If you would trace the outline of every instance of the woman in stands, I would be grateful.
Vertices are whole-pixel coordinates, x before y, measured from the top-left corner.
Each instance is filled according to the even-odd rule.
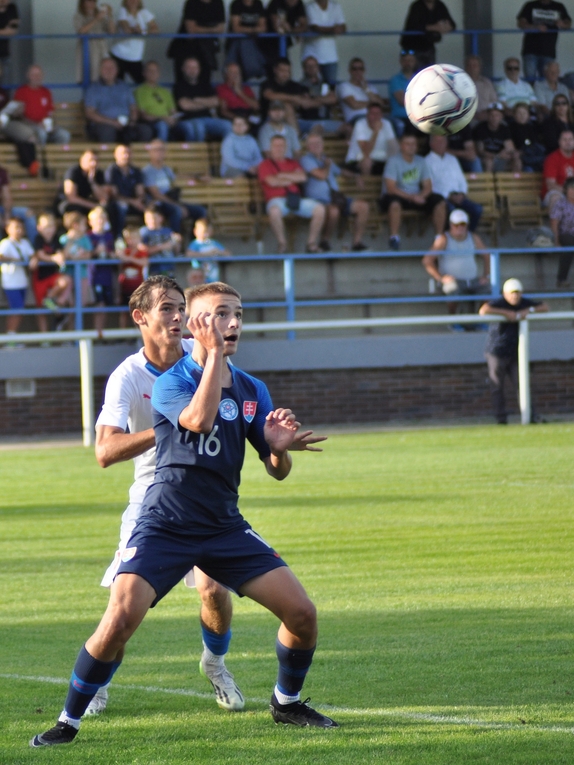
[[[114,34],[116,30],[111,6],[107,4],[97,5],[96,0],[78,0],[78,6],[73,18],[73,25],[77,34],[86,35]],[[109,56],[107,40],[103,38],[89,40],[89,54],[90,76],[91,81],[97,81],[101,60]],[[76,53],[76,82],[83,82],[83,41],[78,39]]]
[[[550,223],[554,236],[556,247],[574,247],[574,178],[568,178],[564,185],[564,196],[560,196],[552,208],[550,215]],[[568,275],[572,261],[574,257],[574,251],[560,253],[556,285],[558,289],[569,289]]]
[[[149,33],[153,34],[159,32],[159,28],[153,13],[143,7],[143,0],[123,0],[117,18],[118,31],[127,35],[137,35],[137,37],[130,37],[124,40],[117,41],[111,48],[111,54],[118,65],[118,78],[124,79],[125,73],[129,74],[132,80],[138,84],[144,82],[143,69],[143,60],[145,44],[143,36]]]
[[[542,123],[541,130],[542,140],[546,149],[546,153],[549,154],[558,149],[558,139],[561,133],[566,130],[574,131],[574,121],[571,108],[567,98],[562,94],[558,94],[553,98],[550,116]]]

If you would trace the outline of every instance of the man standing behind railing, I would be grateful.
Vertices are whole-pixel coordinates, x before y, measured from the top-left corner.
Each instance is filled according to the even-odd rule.
[[[564,5],[553,0],[535,0],[524,4],[517,17],[518,28],[525,30],[522,49],[523,66],[525,75],[528,79],[542,78],[545,74],[544,70],[546,65],[556,59],[556,44],[559,30],[571,28],[571,19]],[[529,33],[533,29],[537,34]]]
[[[444,3],[440,0],[415,0],[410,6],[405,23],[404,32],[424,32],[420,35],[402,35],[400,42],[401,48],[415,50],[418,64],[417,71],[436,62],[436,53],[435,44],[441,41],[443,35],[451,32],[456,29],[456,25]]]
[[[338,35],[345,34],[347,30],[345,18],[340,4],[334,0],[316,0],[307,4],[306,9],[309,31],[320,35],[319,37],[307,39],[302,56],[302,60],[313,55],[319,63],[323,79],[333,88],[337,82],[338,56],[335,38]]]

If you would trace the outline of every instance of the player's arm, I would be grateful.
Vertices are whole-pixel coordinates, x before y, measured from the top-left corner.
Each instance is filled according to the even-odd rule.
[[[288,451],[299,427],[299,423],[295,421],[295,416],[290,409],[278,409],[268,413],[264,427],[264,436],[271,452],[270,456],[264,460],[268,474],[278,480],[282,480],[289,475],[292,465],[292,459]]]
[[[119,427],[106,425],[96,426],[95,454],[99,465],[104,468],[117,463],[129,460],[140,455],[155,445],[155,437],[153,428],[136,433],[127,433]]]

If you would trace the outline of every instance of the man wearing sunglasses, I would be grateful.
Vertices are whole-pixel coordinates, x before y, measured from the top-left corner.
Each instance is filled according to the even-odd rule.
[[[365,63],[361,58],[355,57],[349,61],[349,81],[340,83],[337,89],[337,94],[341,103],[345,122],[352,127],[358,119],[366,116],[369,103],[377,103],[384,107],[383,101],[375,87],[367,82],[365,74]]]
[[[510,117],[514,106],[518,103],[526,103],[532,106],[536,105],[536,97],[532,86],[525,80],[520,78],[520,63],[518,58],[511,57],[504,60],[504,69],[505,77],[496,84],[496,88],[498,95],[498,100],[503,104],[505,116]]]

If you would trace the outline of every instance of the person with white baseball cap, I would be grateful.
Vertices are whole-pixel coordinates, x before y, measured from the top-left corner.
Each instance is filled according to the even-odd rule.
[[[479,250],[486,250],[485,244],[477,234],[468,230],[469,217],[463,209],[455,209],[449,214],[449,230],[435,237],[432,247],[422,259],[422,263],[428,274],[440,284],[444,295],[471,295],[486,294],[490,292],[490,255]],[[449,314],[456,314],[458,303],[450,301],[447,306]],[[480,275],[476,257],[481,258],[483,262],[482,275]],[[456,329],[463,329],[462,325],[452,325]],[[465,325],[471,331],[476,325]]]
[[[510,278],[503,283],[503,295],[482,305],[479,311],[480,315],[501,315],[507,320],[490,324],[485,350],[494,416],[498,424],[508,424],[508,417],[504,389],[505,378],[509,377],[514,391],[518,396],[518,357],[519,321],[523,320],[531,313],[548,311],[548,306],[540,301],[534,301],[523,296],[523,284],[516,278]]]

